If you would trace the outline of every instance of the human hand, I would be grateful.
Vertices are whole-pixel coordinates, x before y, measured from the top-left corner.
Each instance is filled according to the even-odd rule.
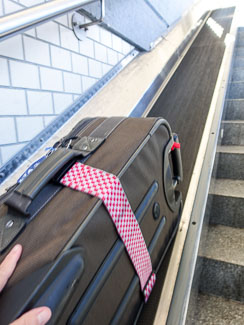
[[[2,291],[6,284],[8,280],[11,276],[15,269],[22,252],[22,246],[20,245],[16,245],[5,258],[3,262],[0,265],[0,292]],[[12,323],[10,324],[13,325],[42,325],[46,324],[51,317],[51,310],[47,307],[40,307],[32,310],[24,314],[19,318]]]

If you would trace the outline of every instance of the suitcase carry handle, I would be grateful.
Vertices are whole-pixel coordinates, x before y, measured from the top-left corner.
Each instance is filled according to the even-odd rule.
[[[50,308],[52,312],[52,316],[47,325],[52,325],[56,324],[64,309],[71,297],[84,271],[84,261],[82,255],[83,249],[76,247],[78,248],[73,248],[62,253],[54,264],[36,289],[14,316],[12,320],[13,321],[29,310],[37,307],[46,306]]]
[[[55,151],[48,157],[27,177],[18,185],[5,202],[6,205],[13,208],[24,215],[28,215],[28,208],[36,196],[45,185],[69,162],[80,156],[82,158],[82,152],[76,150],[72,150],[63,148],[59,148]]]
[[[4,201],[4,205],[8,207],[7,212],[3,217],[2,223],[7,226],[0,228],[0,236],[2,239],[0,245],[0,254],[4,251],[20,233],[24,228],[30,219],[25,217],[31,217],[30,209],[33,201],[40,191],[55,177],[55,182],[59,181],[58,180],[56,175],[62,171],[62,175],[79,159],[85,159],[102,145],[102,144],[110,135],[127,117],[112,117],[104,120],[87,136],[80,131],[77,135],[75,143],[69,148],[70,144],[66,147],[58,147],[53,153],[41,162],[27,177],[23,178],[22,182],[13,188],[12,192],[8,193],[7,197]],[[7,227],[10,223],[11,227]]]
[[[66,169],[70,167],[78,157],[81,158],[85,158],[99,148],[109,135],[113,132],[115,128],[119,126],[121,122],[125,120],[125,117],[115,117],[104,120],[89,136],[82,136],[75,144],[72,149],[64,148],[60,147],[44,160],[41,164],[37,166],[35,170],[18,185],[5,202],[5,204],[23,214],[28,216],[28,208],[36,196],[47,183],[61,170],[67,165]]]

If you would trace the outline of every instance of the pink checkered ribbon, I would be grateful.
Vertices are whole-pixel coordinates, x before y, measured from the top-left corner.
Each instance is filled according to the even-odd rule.
[[[141,230],[120,182],[118,178],[114,175],[98,169],[76,162],[72,167],[64,176],[61,180],[61,183],[66,186],[99,198],[102,200],[108,211],[124,244],[140,280],[141,289],[144,293],[145,301],[147,301],[156,280],[156,275],[152,271],[152,266],[150,256],[145,243]]]

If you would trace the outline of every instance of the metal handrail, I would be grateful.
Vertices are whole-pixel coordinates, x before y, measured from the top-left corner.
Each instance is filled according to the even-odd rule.
[[[97,1],[98,0],[55,0],[28,8],[9,15],[0,18],[0,41],[15,35],[19,33],[34,27],[48,21],[58,17],[70,11],[75,10],[80,8],[84,5]]]

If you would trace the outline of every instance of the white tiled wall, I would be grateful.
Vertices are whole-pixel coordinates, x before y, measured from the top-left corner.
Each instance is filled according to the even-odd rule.
[[[65,109],[79,96],[96,82],[133,49],[128,43],[99,26],[90,27],[87,33],[87,37],[84,41],[80,41],[74,36],[71,26],[72,12],[63,16],[39,26],[24,33],[0,42],[0,167],[59,114]],[[31,6],[46,2],[43,0],[0,0],[0,17]]]

